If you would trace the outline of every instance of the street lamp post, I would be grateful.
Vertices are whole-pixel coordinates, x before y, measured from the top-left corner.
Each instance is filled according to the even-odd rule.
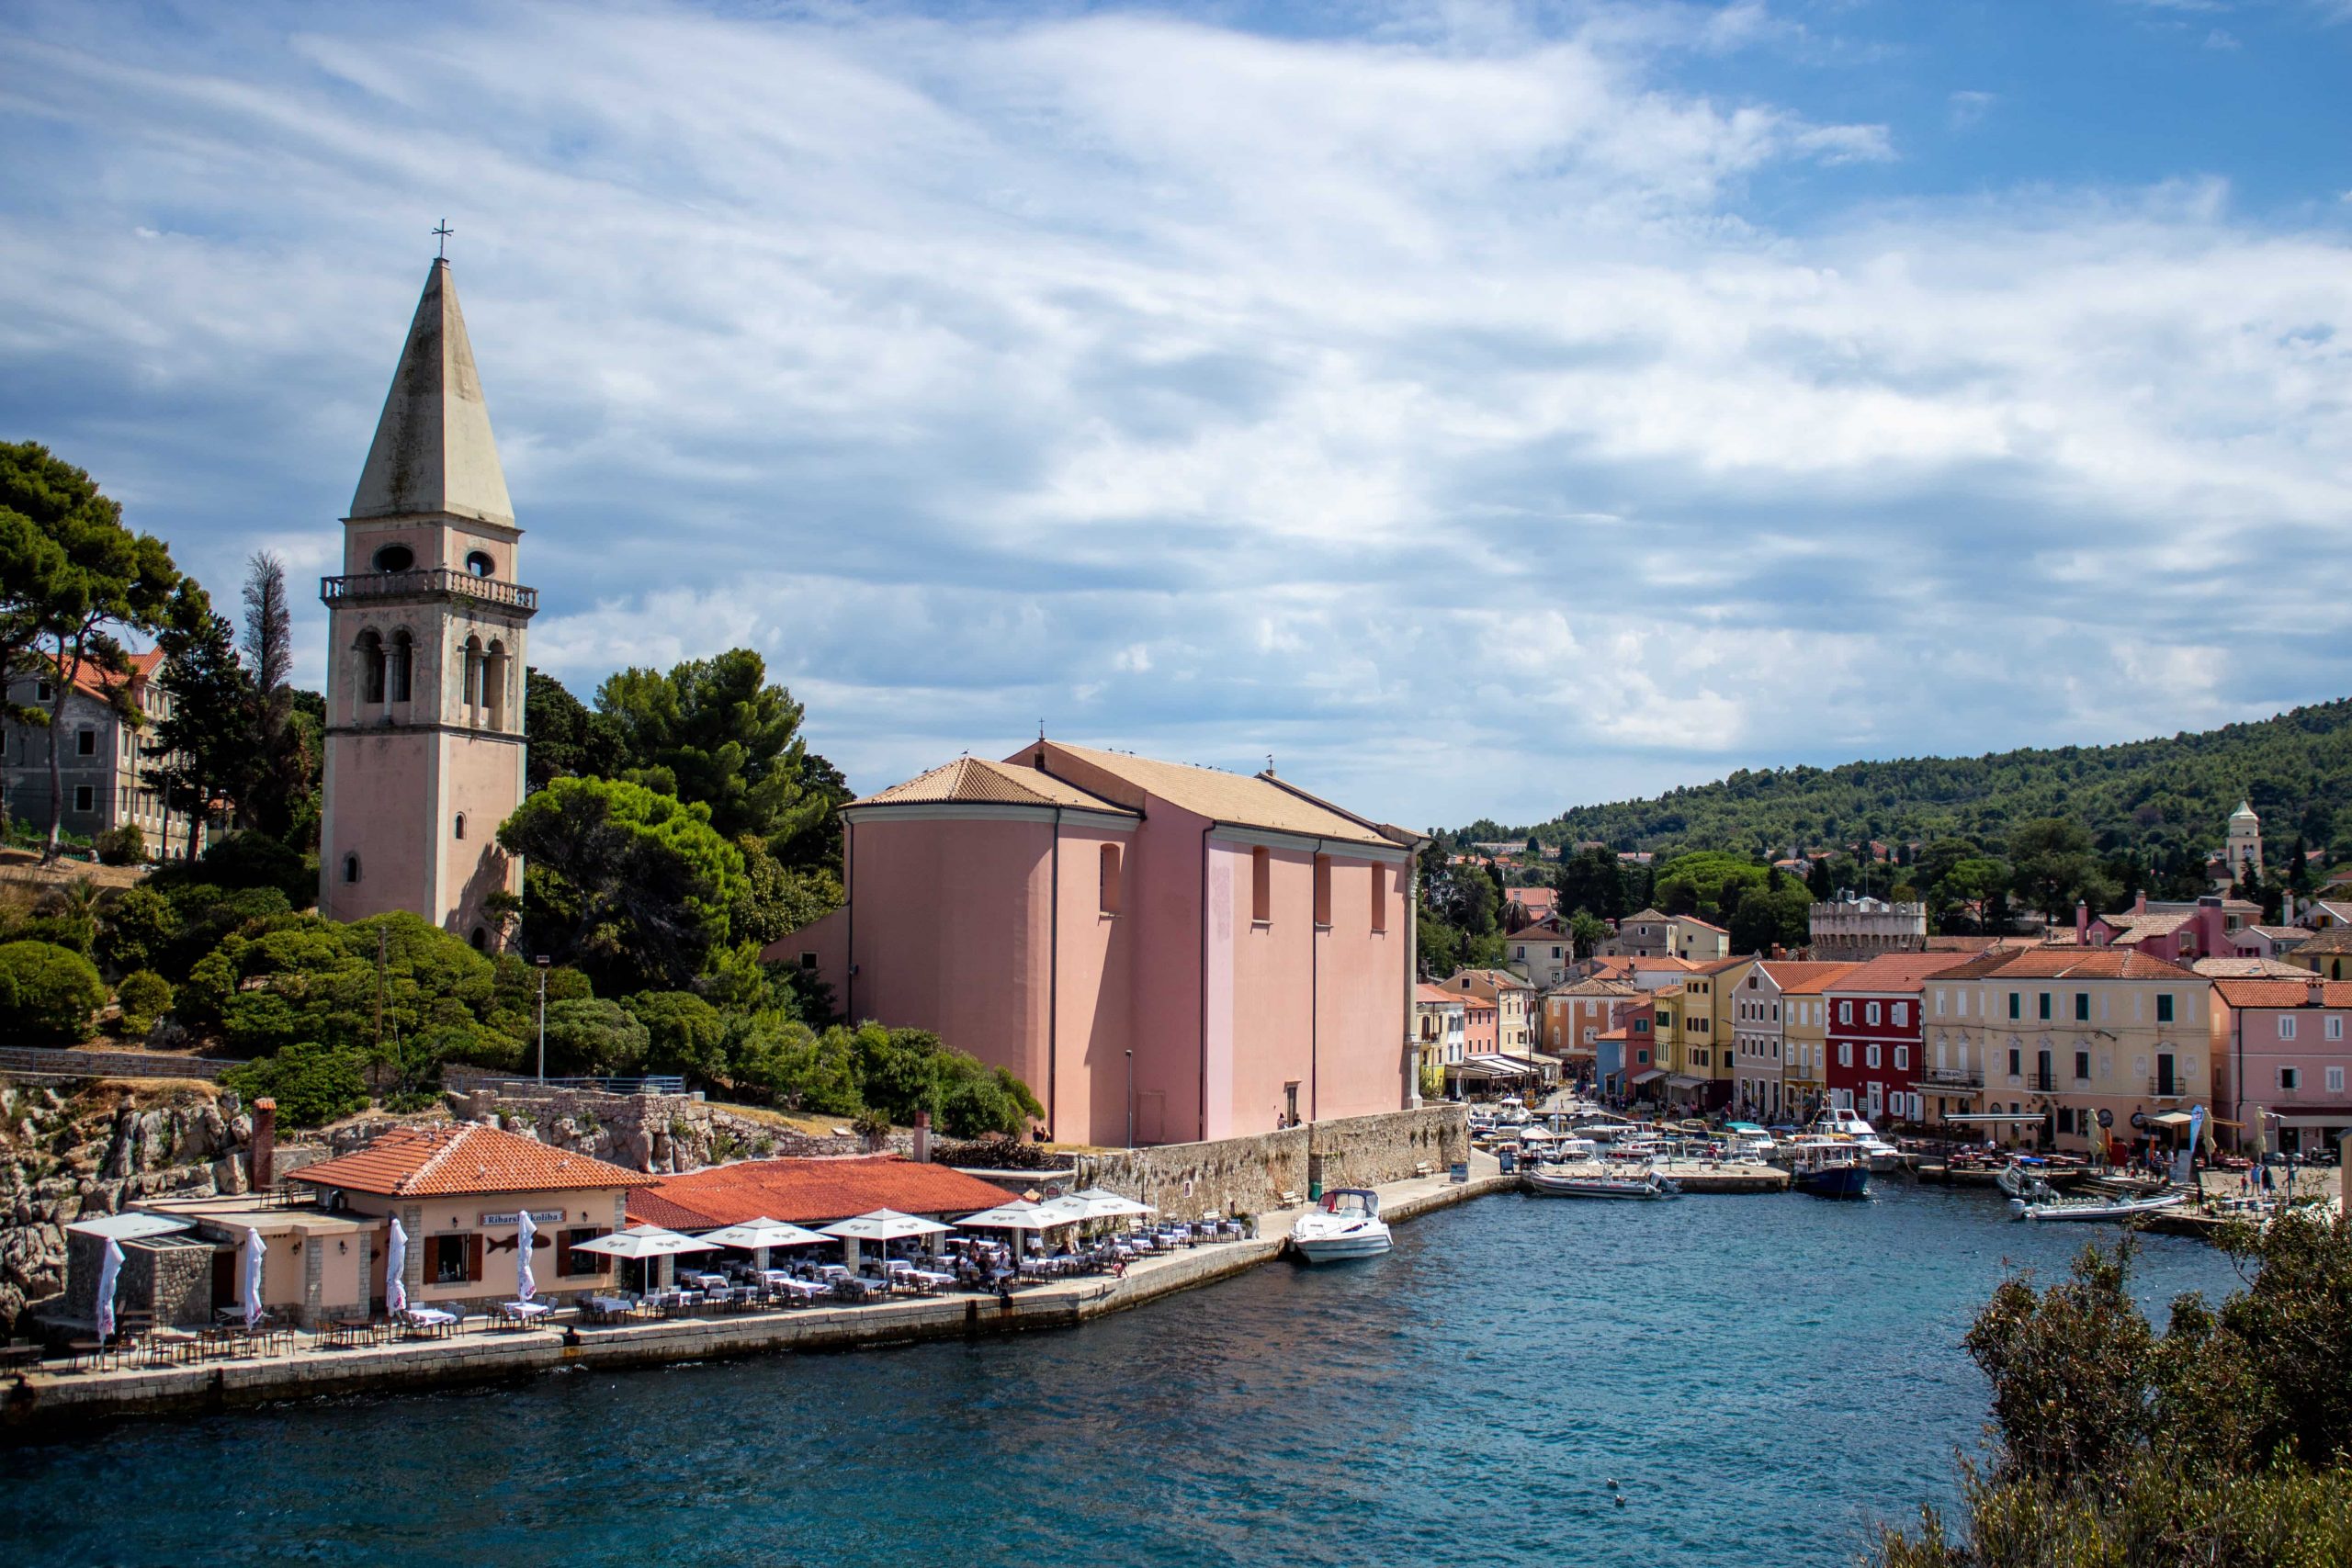
[[[1131,1151],[1135,1146],[1134,1136],[1133,1055],[1132,1048],[1125,1051],[1125,1098],[1126,1147]]]
[[[539,977],[537,1009],[537,1080],[543,1086],[545,1081],[545,1022],[547,978],[550,961],[547,955],[541,954],[536,960]]]

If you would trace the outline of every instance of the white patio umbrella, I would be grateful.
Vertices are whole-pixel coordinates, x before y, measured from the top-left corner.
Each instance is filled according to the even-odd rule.
[[[577,1245],[571,1250],[598,1253],[616,1258],[636,1259],[647,1265],[658,1258],[687,1253],[718,1250],[717,1245],[657,1226],[642,1224]],[[650,1268],[646,1280],[650,1284]]]
[[[261,1300],[264,1259],[267,1248],[256,1229],[249,1226],[246,1232],[243,1302],[243,1323],[249,1330],[258,1322],[263,1311]]]
[[[390,1219],[386,1261],[385,1302],[388,1314],[396,1314],[405,1311],[408,1306],[404,1278],[407,1235],[398,1217]]]
[[[535,1294],[536,1283],[532,1262],[532,1254],[536,1235],[536,1225],[529,1212],[526,1209],[518,1212],[516,1244],[518,1256],[517,1269],[517,1301],[529,1303]]]
[[[1014,1258],[1017,1263],[1022,1254],[1022,1235],[1032,1233],[1040,1234],[1059,1226],[1080,1223],[1086,1216],[1081,1213],[1055,1206],[1064,1200],[1044,1204],[1020,1200],[967,1216],[957,1223],[959,1228],[999,1229],[1014,1232]]]
[[[1080,1190],[1050,1201],[1046,1206],[1083,1206],[1086,1219],[1098,1219],[1140,1217],[1157,1213],[1156,1207],[1098,1187]]]
[[[755,1267],[766,1269],[770,1247],[824,1244],[835,1239],[809,1229],[763,1217],[703,1234],[703,1240],[727,1247],[755,1251]]]
[[[858,1244],[870,1241],[883,1246],[887,1258],[887,1244],[893,1240],[945,1234],[953,1226],[885,1208],[820,1228],[822,1234],[844,1241],[847,1259],[853,1269],[856,1268]]]
[[[106,1243],[97,1286],[96,1318],[98,1340],[103,1345],[113,1334],[116,1325],[115,1303],[119,1272],[125,1258],[119,1242],[108,1237]]]

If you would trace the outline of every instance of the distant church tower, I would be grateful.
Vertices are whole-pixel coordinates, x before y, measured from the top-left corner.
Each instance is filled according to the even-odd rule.
[[[447,262],[435,260],[425,282],[345,525],[345,573],[321,584],[330,614],[324,802],[321,842],[321,913],[343,921],[405,908],[492,951],[503,944],[504,922],[484,906],[492,891],[520,892],[520,866],[498,849],[494,833],[525,795],[524,682],[526,626],[536,610],[536,591],[516,581],[519,536]]]
[[[2227,829],[2226,860],[2231,876],[2234,880],[2250,864],[2258,874],[2263,867],[2262,847],[2259,818],[2246,800],[2242,800],[2241,805],[2229,818]]]

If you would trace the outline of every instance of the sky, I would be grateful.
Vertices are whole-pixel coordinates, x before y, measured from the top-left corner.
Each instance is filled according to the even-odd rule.
[[[337,570],[350,495],[442,220],[541,606],[529,659],[584,696],[611,671],[753,647],[808,708],[807,735],[863,791],[1035,735],[1285,776],[1367,815],[1419,827],[1511,821],[1764,766],[2124,739],[2208,727],[2352,693],[2344,590],[2352,503],[2352,0],[1742,0],[1736,4],[1031,6],[0,4],[0,437],[40,440],[83,467],[223,600],[264,547],[304,581]],[[298,679],[323,680],[325,615],[305,590]]]

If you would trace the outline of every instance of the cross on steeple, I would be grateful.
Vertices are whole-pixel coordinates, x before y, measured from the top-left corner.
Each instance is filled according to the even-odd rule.
[[[438,245],[438,259],[446,259],[446,239],[455,231],[447,223],[444,217],[432,231],[437,238]]]

